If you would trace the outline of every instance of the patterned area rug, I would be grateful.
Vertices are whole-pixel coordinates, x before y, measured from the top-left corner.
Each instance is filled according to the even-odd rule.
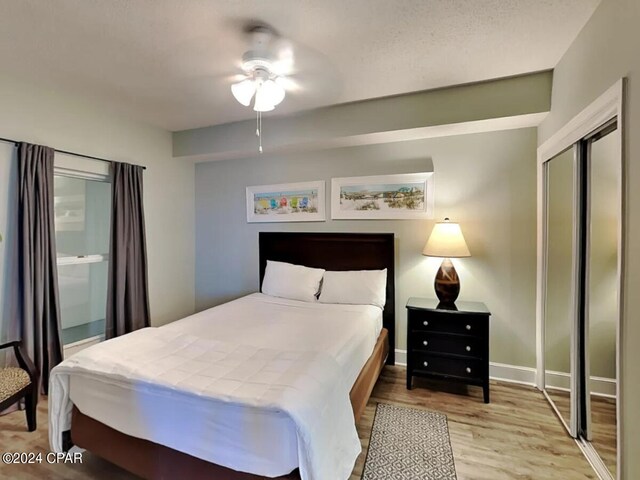
[[[446,416],[438,413],[387,404],[379,403],[377,407],[362,480],[456,480],[456,475]]]

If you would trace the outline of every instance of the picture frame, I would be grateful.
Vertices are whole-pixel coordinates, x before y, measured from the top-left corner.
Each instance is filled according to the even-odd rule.
[[[418,173],[385,175],[373,176],[332,178],[331,187],[331,219],[393,219],[429,219],[434,217],[434,185],[433,172]]]
[[[325,209],[326,202],[324,181],[291,183],[246,187],[246,210],[248,223],[277,222],[314,222],[326,220]]]

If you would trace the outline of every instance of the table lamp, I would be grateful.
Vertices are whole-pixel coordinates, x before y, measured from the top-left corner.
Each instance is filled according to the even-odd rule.
[[[436,295],[442,304],[450,305],[454,303],[459,294],[460,288],[460,283],[458,275],[450,258],[470,257],[470,253],[464,238],[459,224],[450,222],[449,218],[445,218],[443,222],[436,223],[426,244],[422,253],[426,256],[443,258],[442,263],[436,275],[434,284]]]

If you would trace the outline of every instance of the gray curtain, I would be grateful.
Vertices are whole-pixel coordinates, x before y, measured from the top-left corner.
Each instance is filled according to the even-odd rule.
[[[147,278],[147,264],[145,226],[143,206],[143,167],[123,163],[113,162],[112,167],[112,212],[106,326],[106,338],[112,338],[145,327],[149,326],[149,312]]]
[[[42,391],[47,394],[50,370],[63,360],[57,275],[54,212],[54,191],[53,164],[54,150],[48,147],[28,144],[20,142],[18,146],[19,192],[19,239],[20,261],[19,288],[21,295],[21,316],[22,338],[29,356],[33,359],[41,380]]]

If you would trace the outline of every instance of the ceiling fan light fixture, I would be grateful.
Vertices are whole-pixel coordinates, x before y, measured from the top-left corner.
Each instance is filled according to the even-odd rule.
[[[262,84],[260,88],[264,95],[269,99],[269,103],[273,104],[275,106],[279,104],[284,100],[285,96],[285,90],[280,84],[273,80],[269,79]]]
[[[269,89],[265,89],[266,82],[260,85],[259,85],[256,91],[254,106],[254,111],[259,112],[265,112],[274,110],[275,106],[270,95]]]
[[[245,106],[249,106],[252,98],[256,91],[256,85],[253,79],[246,79],[242,81],[237,83],[236,83],[231,86],[232,93],[236,100],[241,104]]]
[[[273,30],[267,26],[253,25],[246,30],[251,36],[252,43],[251,49],[243,53],[241,67],[247,78],[231,86],[232,93],[238,102],[244,106],[250,106],[253,98],[253,109],[256,113],[256,135],[258,139],[258,151],[262,154],[262,113],[271,111],[284,100],[288,86],[285,75],[293,70],[293,52],[290,46],[284,51],[284,56],[272,54],[273,46],[281,43],[279,38]]]

